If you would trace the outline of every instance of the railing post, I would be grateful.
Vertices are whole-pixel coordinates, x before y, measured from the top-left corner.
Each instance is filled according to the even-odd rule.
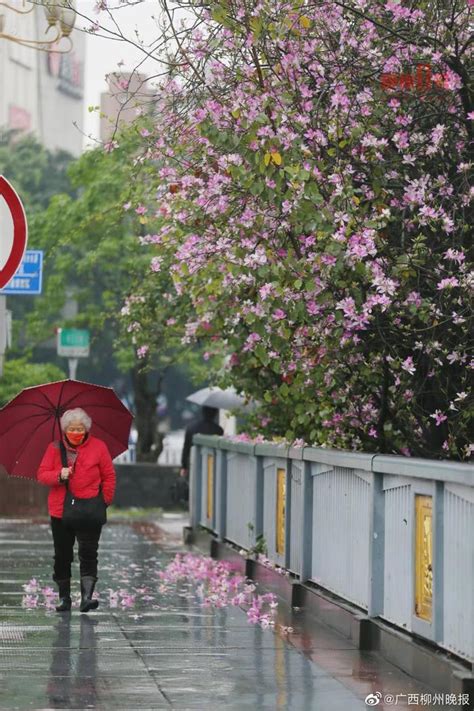
[[[253,532],[254,536],[253,545],[255,545],[258,537],[263,534],[264,526],[263,514],[264,498],[264,481],[263,456],[256,456],[255,479],[255,514],[254,518],[255,522],[255,527]]]
[[[433,598],[434,603],[433,616],[433,634],[435,642],[442,642],[444,635],[444,602],[443,598],[444,594],[444,481],[435,481],[435,487],[433,533]]]
[[[288,456],[286,465],[285,496],[285,548],[284,552],[285,568],[290,568],[291,546],[291,539],[293,532],[291,529],[292,491],[291,483],[292,467],[292,461]]]
[[[299,573],[301,583],[311,578],[312,566],[313,515],[313,478],[311,474],[311,462],[307,461],[303,461],[302,492],[302,516],[298,532],[294,534],[299,536],[300,554],[301,567]]]
[[[202,473],[202,466],[201,445],[193,445],[191,449],[190,462],[191,460],[190,479],[190,522],[192,528],[196,528],[200,524],[201,512]]]
[[[383,474],[372,471],[372,487],[371,491],[369,539],[369,576],[368,599],[368,616],[375,617],[383,613],[384,605],[384,558],[385,508],[383,485]]]
[[[224,540],[226,533],[227,511],[227,452],[221,449],[216,451],[216,490],[215,513],[215,528],[219,541]]]

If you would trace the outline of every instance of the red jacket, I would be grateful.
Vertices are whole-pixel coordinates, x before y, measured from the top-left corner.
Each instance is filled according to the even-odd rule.
[[[90,498],[97,495],[101,484],[105,503],[109,505],[112,501],[115,494],[116,476],[109,450],[103,441],[93,436],[89,435],[83,444],[73,448],[65,441],[68,455],[77,452],[77,457],[73,465],[73,470],[69,480],[69,488],[72,494],[80,498]],[[47,448],[37,474],[37,480],[41,483],[51,487],[48,498],[48,508],[50,516],[62,518],[66,488],[65,484],[59,481],[62,465],[60,451],[58,442],[51,442]]]

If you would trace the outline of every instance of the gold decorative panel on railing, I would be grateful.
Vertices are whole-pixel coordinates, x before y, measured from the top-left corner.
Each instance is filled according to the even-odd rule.
[[[432,618],[432,594],[433,572],[432,568],[433,562],[433,531],[432,496],[416,495],[415,500],[415,614],[421,619],[431,622]]]
[[[286,470],[282,468],[277,468],[277,475],[276,506],[276,552],[279,554],[283,554],[285,549],[285,520],[286,498]]]

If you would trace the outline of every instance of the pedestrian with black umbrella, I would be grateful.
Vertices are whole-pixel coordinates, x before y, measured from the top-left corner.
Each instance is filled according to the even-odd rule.
[[[199,390],[186,397],[187,401],[200,405],[202,408],[200,417],[193,421],[186,427],[184,443],[182,453],[182,467],[180,473],[181,477],[188,479],[189,475],[189,461],[193,435],[198,434],[221,435],[225,434],[223,428],[216,422],[219,409],[228,410],[239,408],[243,409],[246,405],[246,401],[244,397],[238,395],[233,387],[225,390],[215,386],[211,386]]]

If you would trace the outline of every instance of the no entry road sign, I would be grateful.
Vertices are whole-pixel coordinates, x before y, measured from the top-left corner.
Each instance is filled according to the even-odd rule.
[[[27,243],[27,224],[25,212],[21,201],[15,190],[4,176],[0,176],[0,288],[4,287],[14,275],[20,265]]]

